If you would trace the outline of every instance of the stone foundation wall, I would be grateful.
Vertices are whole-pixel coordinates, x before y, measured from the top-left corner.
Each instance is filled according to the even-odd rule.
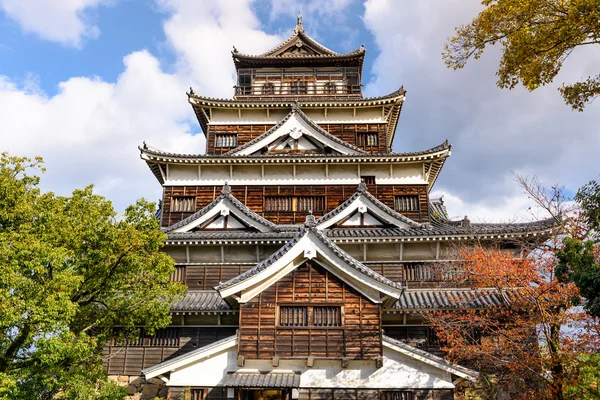
[[[140,376],[114,375],[109,375],[109,379],[117,383],[117,385],[127,388],[128,400],[142,400],[163,399],[167,399],[168,389],[165,383],[161,379],[153,378],[147,380]]]

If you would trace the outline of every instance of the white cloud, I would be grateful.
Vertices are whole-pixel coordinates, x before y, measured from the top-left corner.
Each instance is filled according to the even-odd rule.
[[[100,29],[94,24],[90,15],[90,10],[105,4],[109,4],[112,0],[0,0],[0,7],[8,16],[17,21],[24,31],[35,33],[44,39],[79,48],[85,39],[98,37]]]
[[[122,209],[137,197],[144,196],[154,200],[160,196],[160,187],[138,155],[137,146],[146,141],[158,147],[184,152],[200,152],[204,147],[204,138],[197,126],[189,125],[193,118],[191,108],[186,104],[185,89],[187,83],[178,76],[162,72],[157,59],[145,51],[130,54],[124,58],[124,71],[114,83],[106,82],[98,78],[72,78],[60,84],[58,93],[52,97],[19,88],[5,77],[0,82],[0,108],[3,112],[0,128],[4,148],[14,154],[41,155],[45,158],[48,171],[42,179],[44,188],[65,194],[76,188],[92,183],[97,184],[97,191],[114,201],[118,209]]]
[[[168,45],[178,53],[178,66],[180,73],[187,75],[193,80],[194,90],[206,95],[231,98],[235,81],[235,71],[231,52],[234,46],[241,52],[255,54],[263,52],[279,43],[283,38],[263,32],[260,28],[260,22],[251,9],[251,1],[246,0],[201,2],[185,0],[160,0],[160,5],[170,15],[164,25]]]
[[[441,57],[444,44],[456,25],[468,23],[482,7],[477,0],[416,1],[367,0],[365,4],[364,23],[374,36],[379,51],[372,69],[373,74],[365,89],[367,95],[379,95],[390,92],[403,84],[408,92],[396,135],[395,150],[400,151],[419,150],[434,146],[448,138],[453,145],[452,156],[446,163],[434,190],[451,194],[462,200],[448,206],[451,215],[475,215],[491,221],[492,217],[511,218],[521,206],[526,214],[526,203],[522,201],[510,171],[525,175],[538,175],[541,180],[550,184],[559,182],[573,190],[598,175],[596,150],[600,147],[600,138],[597,128],[600,124],[600,103],[590,105],[584,113],[573,112],[564,103],[556,89],[562,81],[572,81],[596,72],[600,59],[600,49],[581,49],[568,59],[554,84],[539,89],[531,93],[521,88],[510,91],[497,88],[495,72],[499,62],[499,48],[489,48],[480,60],[472,60],[464,70],[454,71],[446,68]]]

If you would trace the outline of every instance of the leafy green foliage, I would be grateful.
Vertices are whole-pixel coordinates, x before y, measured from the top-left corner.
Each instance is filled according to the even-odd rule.
[[[565,394],[565,398],[570,399],[585,399],[589,400],[596,399],[600,399],[600,354],[587,354],[579,357],[579,362],[572,374],[578,377],[578,379],[572,381],[572,383],[566,387]]]
[[[556,272],[558,278],[565,282],[569,281],[574,283],[579,287],[581,295],[586,299],[586,308],[590,314],[596,317],[600,317],[600,240],[598,233],[600,226],[600,185],[594,181],[580,188],[575,198],[580,207],[585,227],[579,230],[582,234],[567,236],[563,241],[563,247],[556,252],[556,256],[559,262]]]
[[[596,0],[483,0],[482,4],[485,8],[470,24],[457,27],[455,36],[451,37],[446,45],[443,57],[447,66],[456,69],[463,68],[470,58],[479,59],[488,45],[502,45],[502,56],[497,73],[499,87],[512,89],[520,83],[530,91],[552,82],[573,50],[578,47],[600,43],[600,2]],[[600,95],[600,73],[559,89],[566,103],[576,110],[583,111],[585,105]]]
[[[39,399],[53,398],[76,399],[122,399],[123,391],[107,381],[102,369],[101,350],[114,333],[112,327],[118,325],[132,331],[142,324],[151,332],[170,323],[169,305],[184,293],[185,289],[181,284],[169,283],[168,279],[174,268],[172,259],[161,250],[165,239],[153,214],[154,204],[140,199],[119,217],[109,201],[93,193],[92,186],[73,192],[71,196],[58,196],[53,193],[41,193],[38,187],[39,177],[30,174],[32,170],[42,170],[42,160],[14,157],[4,153],[0,160],[0,398]]]

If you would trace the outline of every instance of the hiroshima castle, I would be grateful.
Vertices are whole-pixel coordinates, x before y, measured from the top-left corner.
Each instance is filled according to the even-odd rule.
[[[473,290],[466,280],[454,279],[462,273],[456,249],[478,243],[522,255],[521,243],[545,237],[552,228],[552,221],[509,224],[449,220],[443,201],[429,195],[451,152],[450,143],[423,143],[425,150],[403,154],[391,151],[407,91],[390,87],[391,93],[369,99],[362,96],[365,47],[343,54],[326,48],[307,35],[299,16],[293,35],[266,53],[252,56],[234,48],[232,55],[238,77],[232,99],[211,98],[189,90],[188,98],[206,138],[206,149],[190,149],[189,154],[172,153],[143,144],[140,155],[162,188],[162,204],[157,216],[167,237],[165,250],[174,260],[176,269],[170,280],[183,282],[189,289],[184,298],[171,306],[171,326],[123,343],[107,343],[104,364],[109,376],[126,385],[135,398],[270,400],[382,400],[453,399],[460,382],[476,380],[478,372],[446,361],[435,334],[422,315],[429,311],[500,305],[506,300],[497,290]]]

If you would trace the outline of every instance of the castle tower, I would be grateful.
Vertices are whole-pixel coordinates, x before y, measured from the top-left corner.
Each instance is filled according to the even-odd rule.
[[[175,154],[143,145],[140,153],[163,188],[163,200],[159,218],[168,237],[166,250],[177,262],[173,278],[189,286],[187,297],[172,306],[173,325],[141,340],[139,347],[108,346],[106,367],[110,375],[129,375],[164,381],[172,398],[188,390],[189,399],[373,399],[392,400],[452,398],[456,378],[474,380],[478,373],[443,360],[435,334],[423,322],[420,311],[453,307],[484,307],[503,303],[501,294],[476,292],[452,278],[459,272],[455,248],[470,243],[502,243],[502,247],[518,256],[521,249],[512,242],[544,236],[552,227],[550,220],[524,224],[479,224],[449,220],[442,200],[428,196],[452,149],[448,141],[417,153],[393,153],[392,145],[406,93],[402,87],[380,97],[364,98],[361,90],[365,47],[340,55],[307,36],[299,16],[292,36],[265,54],[249,55],[234,48],[232,56],[238,75],[232,99],[214,99],[189,91],[188,99],[206,136],[205,154]]]

